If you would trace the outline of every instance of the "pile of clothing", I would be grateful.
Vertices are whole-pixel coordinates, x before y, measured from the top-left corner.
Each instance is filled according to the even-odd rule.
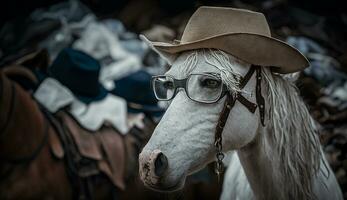
[[[10,36],[16,30],[16,24],[7,23],[0,32],[4,39],[1,43],[2,53],[1,65],[7,65],[20,58],[37,49],[47,49],[49,65],[47,69],[34,69],[40,83],[34,94],[35,99],[47,108],[50,112],[55,113],[61,109],[67,109],[74,118],[85,128],[90,131],[96,131],[105,123],[109,123],[122,133],[126,134],[134,124],[140,123],[142,118],[150,117],[158,120],[166,109],[159,105],[152,91],[150,83],[151,76],[163,73],[166,69],[166,63],[152,52],[144,42],[140,40],[137,34],[127,31],[121,22],[115,19],[99,20],[87,7],[77,0],[72,0],[51,6],[47,9],[38,9],[31,13],[28,20],[33,28],[25,29],[21,37],[21,41],[12,40]],[[46,27],[44,30],[35,27]],[[18,51],[17,55],[12,53]],[[37,47],[32,50],[32,46]]]
[[[123,24],[153,40],[162,41],[170,41],[182,34],[185,24],[196,7],[202,5],[215,5],[245,8],[264,13],[268,20],[274,36],[284,40],[301,51],[309,60],[311,65],[300,76],[297,85],[314,118],[315,118],[324,150],[347,199],[347,49],[347,41],[345,37],[347,33],[347,17],[338,1],[327,2],[323,1],[311,2],[264,0],[213,1],[207,0],[165,2],[161,0],[141,1],[131,1],[117,14],[121,21],[114,19],[98,19],[87,7],[77,0],[71,0],[52,6],[47,9],[37,9],[22,23],[7,22],[0,30],[0,66],[7,65],[36,49],[46,49],[52,62],[47,70],[35,71],[41,83],[33,96],[53,113],[62,108],[67,109],[87,130],[96,130],[106,121],[118,129],[121,133],[125,133],[144,116],[148,116],[159,119],[165,109],[165,105],[159,105],[151,92],[150,79],[152,75],[163,74],[167,69],[166,63],[152,51],[148,47],[137,35],[127,30]]]
[[[140,122],[145,114],[155,117],[159,116],[163,113],[164,109],[158,106],[154,95],[151,90],[150,83],[151,75],[142,69],[138,71],[120,79],[112,81],[117,86],[108,91],[99,80],[101,68],[100,62],[84,52],[70,48],[64,48],[58,55],[46,72],[40,71],[36,71],[37,77],[39,77],[41,83],[35,91],[34,96],[36,100],[52,113],[55,113],[61,109],[65,109],[78,121],[81,126],[90,131],[96,131],[100,129],[104,123],[108,123],[125,135],[133,125]]]
[[[69,106],[69,111],[78,121],[82,125],[89,130],[95,131],[99,129],[104,121],[108,121],[122,133],[126,133],[127,129],[125,116],[126,108],[126,103],[124,100],[108,94],[107,90],[99,83],[98,78],[100,67],[99,63],[94,59],[86,54],[72,49],[64,49],[49,69],[49,77],[42,73],[41,76],[42,81],[38,88],[34,94],[35,99],[39,102],[52,113],[54,113],[63,108]],[[117,116],[113,114],[118,113]]]

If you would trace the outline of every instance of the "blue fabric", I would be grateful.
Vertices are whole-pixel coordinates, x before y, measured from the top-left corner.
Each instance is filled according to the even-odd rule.
[[[89,103],[93,101],[103,100],[107,95],[108,92],[99,82],[100,65],[98,61],[92,57],[85,53],[80,51],[69,48],[65,48],[59,53],[57,57],[49,68],[49,72],[52,77],[56,79],[71,90],[75,96],[85,103]]]
[[[115,85],[116,85],[115,89],[110,92],[114,94],[123,98],[127,100],[128,104],[128,108],[130,112],[143,112],[147,113],[156,114],[154,113],[160,114],[164,112],[164,109],[159,107],[157,104],[158,102],[155,96],[151,87],[151,75],[143,70],[134,73],[119,80],[115,81]]]

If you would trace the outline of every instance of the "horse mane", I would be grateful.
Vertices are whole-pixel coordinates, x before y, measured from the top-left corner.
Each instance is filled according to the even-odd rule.
[[[236,91],[240,91],[239,84],[242,76],[233,69],[233,65],[245,65],[245,63],[237,59],[231,59],[231,56],[224,52],[220,50],[214,49],[199,49],[197,50],[187,51],[187,56],[184,57],[180,64],[181,65],[180,69],[181,74],[188,76],[195,68],[197,66],[203,62],[207,63],[212,66],[218,69],[220,73],[221,80],[225,83],[229,90],[235,94]],[[180,55],[177,59],[181,59]]]
[[[313,180],[320,167],[321,155],[320,144],[319,139],[316,133],[315,123],[302,99],[298,96],[298,91],[294,83],[284,75],[274,74],[267,68],[262,68],[262,74],[264,78],[265,90],[266,91],[264,95],[268,103],[266,116],[268,116],[267,123],[268,135],[261,137],[263,147],[266,155],[273,165],[273,176],[280,187],[286,185],[286,187],[281,187],[281,194],[284,199],[315,199],[313,192]]]
[[[267,135],[259,136],[266,156],[272,164],[272,177],[278,188],[277,193],[284,199],[315,199],[313,192],[313,180],[320,167],[321,156],[320,143],[317,135],[314,121],[310,115],[306,106],[298,94],[298,90],[293,82],[293,74],[287,75],[274,74],[266,66],[262,70],[263,82],[264,86],[263,95],[267,100],[266,123]],[[217,68],[221,71],[221,79],[227,86],[230,91],[240,91],[238,86],[242,76],[233,70],[233,65],[242,65],[247,66],[248,64],[220,50],[210,49],[198,49],[190,52],[181,65],[184,65],[182,73],[187,75],[197,66],[199,62],[203,61]],[[204,56],[202,60],[200,56]]]

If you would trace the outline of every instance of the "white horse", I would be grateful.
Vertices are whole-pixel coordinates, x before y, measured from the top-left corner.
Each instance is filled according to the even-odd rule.
[[[265,127],[261,124],[259,111],[253,113],[237,100],[229,115],[222,133],[223,142],[222,146],[224,152],[236,150],[232,157],[231,162],[225,177],[222,199],[332,199],[342,199],[342,194],[335,177],[323,154],[315,128],[314,122],[305,105],[299,96],[296,88],[287,76],[272,73],[269,68],[261,67],[261,92],[265,99]],[[180,88],[172,98],[169,106],[148,143],[140,154],[140,175],[145,185],[153,189],[161,191],[173,191],[183,188],[187,176],[195,172],[214,160],[215,154],[215,129],[226,98],[225,96],[215,103],[210,104],[195,102]],[[251,65],[240,60],[219,50],[205,49],[183,52],[175,61],[166,75],[178,80],[186,78],[189,74],[215,74],[232,94],[242,94],[249,102],[256,102],[256,75],[253,75],[244,88],[240,88],[240,81],[250,69]],[[191,96],[195,94],[195,99],[213,94],[212,88],[217,88],[218,80],[213,80],[204,85],[199,78],[195,81],[190,81],[190,86],[185,88]],[[172,83],[164,86],[168,88],[173,87]],[[209,86],[208,90],[200,89]],[[199,92],[193,89],[199,87]]]

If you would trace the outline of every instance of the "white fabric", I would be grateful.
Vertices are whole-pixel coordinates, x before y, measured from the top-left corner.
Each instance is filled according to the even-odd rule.
[[[34,94],[34,98],[48,110],[52,113],[56,112],[60,109],[66,106],[71,104],[75,99],[74,96],[71,91],[61,84],[56,80],[51,78],[46,78],[40,85]]]
[[[88,24],[88,25],[82,33],[81,38],[74,43],[73,47],[89,54],[96,59],[101,60],[107,57],[112,59],[110,63],[101,63],[102,65],[99,78],[101,82],[106,88],[110,89],[110,82],[125,76],[140,69],[142,65],[141,63],[141,59],[135,55],[125,50],[121,45],[119,39],[117,35],[112,33],[106,26],[97,22],[93,22]]]
[[[127,124],[127,108],[126,101],[119,97],[109,94],[101,101],[93,102],[89,104],[85,104],[74,97],[71,91],[56,80],[51,78],[46,78],[40,85],[38,89],[34,92],[34,98],[48,110],[53,113],[67,106],[70,106],[68,110],[83,127],[91,131],[95,131],[101,128],[101,127],[105,122],[109,123],[123,134],[125,134],[128,132],[129,128]]]
[[[145,117],[144,113],[138,113],[134,114],[129,114],[127,120],[128,118],[128,127],[133,127],[135,126],[141,129],[144,129],[145,127],[144,121],[143,121]]]
[[[77,100],[73,102],[70,109],[70,113],[74,116],[76,120],[86,128],[93,131],[99,130],[104,123],[104,122],[108,122],[116,128],[123,134],[126,134],[128,130],[126,119],[127,109],[125,100],[119,97],[114,96],[109,94],[106,98],[101,101],[93,102],[87,105]]]

